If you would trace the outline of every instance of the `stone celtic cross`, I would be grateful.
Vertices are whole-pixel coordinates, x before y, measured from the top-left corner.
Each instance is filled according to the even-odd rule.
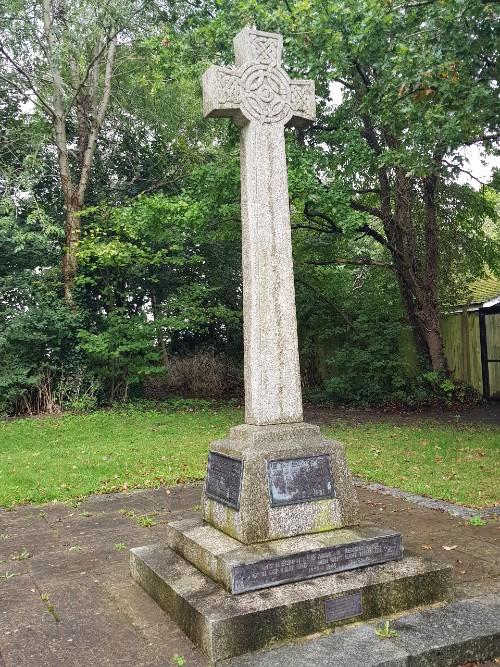
[[[204,116],[231,117],[241,129],[241,192],[245,377],[245,422],[258,425],[302,422],[302,404],[298,350],[288,190],[284,133],[284,125],[304,127],[315,120],[315,94],[313,81],[291,80],[281,67],[282,35],[245,28],[235,38],[236,69],[211,66],[203,75]]]

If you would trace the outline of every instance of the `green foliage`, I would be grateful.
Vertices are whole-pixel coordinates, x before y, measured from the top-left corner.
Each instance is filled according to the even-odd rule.
[[[0,87],[0,413],[61,409],[83,410],[141,393],[145,379],[174,378],[174,360],[181,360],[185,371],[205,350],[239,364],[242,356],[239,170],[239,130],[227,121],[202,118],[200,75],[210,63],[233,63],[232,37],[244,24],[284,33],[284,64],[292,77],[316,80],[318,120],[309,131],[286,130],[301,358],[306,382],[323,400],[362,403],[392,402],[449,404],[471,398],[467,389],[445,376],[429,374],[426,362],[409,353],[411,336],[390,251],[365,230],[385,234],[382,219],[369,213],[380,205],[379,174],[385,168],[392,182],[397,171],[409,180],[416,270],[425,273],[426,250],[422,179],[436,171],[440,180],[436,198],[439,242],[439,296],[441,308],[454,303],[475,277],[500,271],[498,247],[498,175],[480,192],[455,181],[465,167],[464,148],[475,144],[493,153],[496,109],[494,75],[497,35],[493,4],[476,0],[414,3],[334,0],[330,2],[250,0],[143,5],[138,21],[135,4],[124,0],[105,7],[82,0],[67,8],[66,28],[55,49],[60,63],[87,63],[104,16],[127,28],[120,36],[112,95],[97,147],[82,220],[75,311],[63,307],[59,267],[64,247],[64,212],[49,124],[43,113],[26,102],[28,90]],[[8,1],[0,29],[3,45],[36,76],[38,91],[48,96],[44,58],[33,57],[39,45],[24,15],[26,2]],[[367,143],[363,117],[371,116],[381,150],[373,151]],[[69,146],[78,144],[77,120],[73,110],[66,121]],[[366,72],[371,82],[360,97],[359,87]],[[13,69],[2,61],[2,74],[12,79]],[[71,168],[78,172],[76,153],[70,151]],[[359,263],[339,265],[339,258]],[[70,67],[61,68],[69,82]],[[435,154],[444,155],[436,168]],[[40,5],[29,16],[39,17]]]
[[[480,399],[478,393],[471,387],[451,378],[447,373],[432,371],[424,374],[415,380],[414,386],[416,395],[422,395],[421,403],[428,403],[426,404],[438,403],[448,406],[455,404],[476,404]]]
[[[383,623],[377,626],[375,631],[377,636],[381,639],[395,638],[400,634],[392,628],[389,620],[385,620]]]
[[[308,270],[302,269],[298,274],[297,297],[301,346],[303,353],[303,369],[313,368],[313,376],[308,378],[309,383],[322,389],[308,396],[309,400],[342,403],[370,404],[406,401],[409,382],[415,371],[415,357],[407,349],[411,342],[411,334],[405,322],[396,286],[388,280],[383,268],[368,268],[312,267]]]
[[[477,516],[476,516],[469,518],[468,525],[473,526],[483,526],[487,524],[487,521],[482,518],[483,517]]]
[[[98,333],[92,333],[86,330],[80,330],[78,336],[81,350],[86,353],[91,367],[106,389],[110,402],[128,399],[130,386],[136,385],[149,375],[160,372],[159,355],[154,346],[154,330],[151,324],[141,315],[129,317],[122,312],[113,312],[106,320],[104,329]]]

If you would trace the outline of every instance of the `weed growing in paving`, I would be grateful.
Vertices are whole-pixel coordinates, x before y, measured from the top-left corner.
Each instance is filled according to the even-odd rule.
[[[157,522],[154,520],[152,516],[148,515],[144,515],[136,517],[136,523],[140,526],[149,528],[150,527],[155,526]]]
[[[477,516],[476,516],[469,518],[468,525],[473,526],[483,526],[487,524],[487,521],[482,518],[483,517]]]
[[[61,621],[53,605],[50,600],[49,595],[44,593],[40,594],[41,599],[45,604],[49,612],[53,617],[56,622],[57,622]]]
[[[376,628],[375,632],[379,638],[384,639],[393,638],[397,637],[399,633],[391,627],[390,621],[386,620]]]
[[[133,519],[139,526],[148,528],[153,526],[157,523],[153,517],[157,513],[153,513],[142,515],[137,514],[134,510],[121,509],[120,513],[129,518]]]
[[[10,559],[14,561],[19,561],[28,559],[32,557],[31,553],[25,549],[22,550],[22,551],[15,553],[10,556]]]

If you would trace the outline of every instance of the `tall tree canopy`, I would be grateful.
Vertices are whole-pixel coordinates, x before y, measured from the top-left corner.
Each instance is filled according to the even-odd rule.
[[[104,4],[88,0],[7,0],[0,16],[0,196],[0,353],[0,384],[11,397],[30,391],[48,374],[61,380],[63,366],[82,365],[101,377],[105,394],[120,396],[148,374],[169,366],[170,355],[209,346],[241,356],[241,304],[238,130],[229,123],[216,123],[202,118],[200,76],[210,63],[233,63],[232,37],[246,24],[285,35],[285,64],[291,76],[316,80],[318,119],[308,130],[287,130],[290,194],[303,365],[312,381],[320,381],[311,348],[330,345],[335,373],[353,378],[357,374],[342,346],[357,345],[366,368],[379,376],[380,394],[399,384],[400,366],[386,363],[404,328],[403,313],[415,340],[422,368],[445,369],[439,313],[476,277],[487,271],[499,272],[497,194],[482,185],[458,184],[457,177],[468,170],[465,149],[477,145],[487,153],[498,152],[497,22],[494,3],[477,0],[418,1],[270,0],[200,0],[194,3],[124,0]],[[21,345],[27,348],[22,372],[7,361]],[[347,398],[349,381],[336,380],[337,394]]]
[[[496,267],[499,255],[482,230],[485,215],[494,215],[482,193],[476,194],[468,185],[458,186],[455,178],[464,170],[464,148],[478,144],[490,152],[498,145],[497,57],[499,32],[494,3],[463,0],[412,2],[365,0],[354,4],[347,2],[259,2],[223,3],[210,22],[202,10],[197,17],[198,27],[193,44],[210,43],[222,50],[222,59],[227,59],[228,36],[244,23],[284,33],[288,63],[300,74],[315,79],[320,100],[318,122],[307,131],[298,134],[299,150],[293,149],[294,163],[301,171],[300,187],[294,192],[297,226],[336,239],[343,234],[370,236],[388,255],[419,350],[435,370],[446,368],[439,319],[441,307],[459,280],[481,271],[485,261]],[[343,101],[334,103],[340,92]]]

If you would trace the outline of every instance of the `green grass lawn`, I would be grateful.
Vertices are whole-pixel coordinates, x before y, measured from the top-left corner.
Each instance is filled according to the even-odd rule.
[[[199,479],[204,475],[208,445],[214,439],[226,435],[230,426],[241,422],[243,417],[241,410],[228,407],[213,409],[200,402],[194,410],[189,402],[184,410],[179,402],[158,409],[134,408],[96,412],[91,414],[0,422],[0,506],[77,498],[96,492],[107,492],[171,484]],[[323,429],[326,435],[340,439],[346,444],[349,463],[353,472],[367,480],[379,482],[421,494],[479,507],[499,502],[500,429],[423,424],[398,426],[390,423],[350,425],[344,422]]]
[[[339,439],[346,445],[347,456],[352,472],[367,481],[374,481],[415,493],[475,507],[484,507],[500,503],[500,429],[493,427],[422,422],[417,424],[399,425],[388,423],[349,425],[345,423],[323,429],[325,435]]]

